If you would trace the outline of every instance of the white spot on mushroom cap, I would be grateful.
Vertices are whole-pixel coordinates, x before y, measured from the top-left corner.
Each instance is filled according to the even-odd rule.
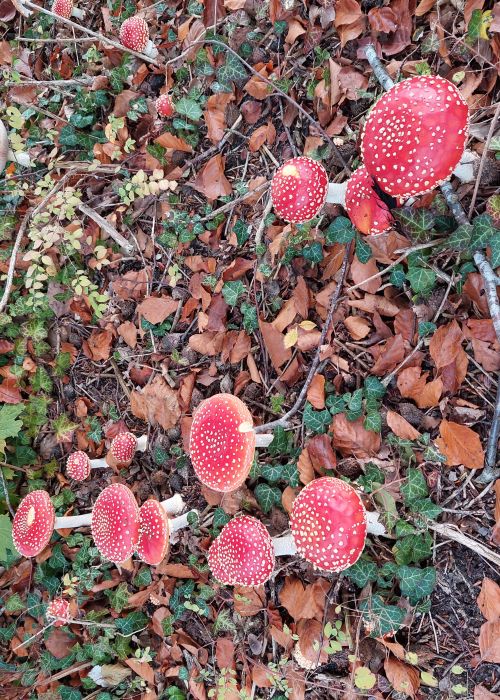
[[[52,7],[52,12],[64,18],[69,19],[71,16],[73,9],[73,0],[54,0]]]
[[[91,467],[89,458],[85,452],[78,450],[69,455],[66,464],[66,472],[68,477],[77,481],[84,481],[90,475]]]
[[[131,490],[123,484],[112,484],[104,489],[96,500],[92,513],[91,528],[96,547],[104,558],[116,563],[121,563],[130,558],[135,550],[139,536],[139,509],[135,498]]]

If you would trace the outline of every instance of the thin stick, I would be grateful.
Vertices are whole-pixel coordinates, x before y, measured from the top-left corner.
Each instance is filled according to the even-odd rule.
[[[428,520],[427,527],[443,537],[454,541],[468,548],[484,558],[500,567],[500,555],[484,545],[461,532],[456,526],[448,523],[437,523]]]
[[[469,220],[473,213],[476,200],[480,184],[481,177],[492,137],[500,115],[500,101],[496,108],[488,133],[478,170],[474,189],[468,214]]]
[[[288,427],[291,419],[300,409],[306,398],[308,389],[315,375],[320,362],[321,350],[326,338],[328,332],[341,295],[347,271],[349,259],[352,247],[352,242],[347,245],[340,273],[340,277],[336,288],[332,294],[330,300],[328,312],[321,334],[318,346],[308,374],[303,386],[293,406],[285,415],[278,419],[255,427],[255,433],[265,433],[277,427]]]
[[[9,81],[4,82],[0,85],[0,89],[3,87],[22,87],[26,86],[49,87],[64,87],[74,85],[91,85],[94,79],[81,76],[81,78],[64,80],[39,80],[41,81],[33,80]]]
[[[383,88],[386,91],[390,90],[395,84],[388,74],[385,68],[378,57],[374,46],[370,44],[365,49],[366,58],[370,65],[377,80]]]
[[[4,493],[5,495],[5,500],[9,511],[12,517],[14,517],[15,513],[11,505],[9,496],[5,479],[3,471],[3,468],[0,467],[0,476]]]
[[[487,484],[500,477],[500,469],[495,468],[498,443],[500,436],[500,378],[497,384],[496,402],[492,420],[491,428],[488,437],[485,463],[485,467],[480,475],[476,479],[477,483]]]
[[[135,250],[135,247],[126,239],[104,218],[96,212],[93,209],[82,203],[78,207],[81,212],[90,218],[121,247],[124,252],[128,255],[132,254]]]

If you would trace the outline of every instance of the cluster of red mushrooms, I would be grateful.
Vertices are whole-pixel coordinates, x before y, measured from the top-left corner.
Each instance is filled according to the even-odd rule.
[[[329,183],[326,171],[322,164],[308,157],[293,158],[282,165],[274,175],[271,187],[271,196],[274,208],[279,217],[291,223],[303,223],[316,218],[325,202],[343,205],[355,227],[363,234],[374,235],[385,233],[393,224],[391,209],[409,198],[429,192],[449,179],[456,170],[465,154],[465,145],[468,137],[469,113],[467,104],[455,85],[440,76],[417,76],[398,83],[380,98],[369,113],[361,137],[362,164],[345,183]]]

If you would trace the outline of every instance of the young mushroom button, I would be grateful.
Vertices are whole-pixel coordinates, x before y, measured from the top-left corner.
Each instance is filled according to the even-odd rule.
[[[16,549],[20,554],[26,557],[33,557],[37,555],[46,547],[50,540],[53,531],[55,519],[55,510],[48,493],[42,490],[35,490],[28,494],[20,503],[13,520],[12,533],[13,542]]]
[[[146,501],[139,509],[139,538],[137,546],[137,554],[141,560],[150,565],[154,566],[160,564],[167,554],[169,549],[169,519],[163,507],[159,501],[152,499]]]
[[[426,193],[448,180],[463,155],[468,134],[469,112],[467,104],[458,89],[446,79],[436,76],[417,76],[398,83],[379,99],[369,114],[362,134],[361,147],[362,159],[368,171],[376,180],[383,191],[393,196],[409,197]]]
[[[335,478],[323,477],[310,482],[299,494],[293,504],[290,520],[291,531],[298,553],[320,570],[332,572],[339,572],[353,565],[361,554],[365,545],[367,524],[365,508],[357,492],[347,483]]]
[[[219,535],[212,544],[208,553],[208,564],[212,573],[217,580],[226,585],[257,586],[263,584],[270,578],[275,566],[275,557],[271,538],[265,526],[256,518],[249,516],[241,516],[233,519],[223,527]]]
[[[137,438],[131,432],[122,432],[115,436],[112,440],[107,458],[108,463],[112,466],[122,467],[126,467],[130,465],[137,449]]]
[[[167,94],[161,94],[157,99],[155,103],[156,108],[158,115],[164,118],[171,117],[174,113],[175,109],[171,97]]]
[[[308,157],[302,156],[290,160],[285,163],[276,171],[271,184],[271,197],[274,209],[277,215],[284,220],[291,223],[303,223],[316,217],[326,200],[328,189],[328,178],[324,167],[318,162]]]
[[[122,24],[120,30],[120,41],[125,47],[134,51],[143,53],[154,58],[158,52],[149,38],[149,30],[147,22],[141,16],[135,15],[125,20]]]
[[[228,394],[218,394],[201,402],[194,413],[191,428],[189,445],[190,455],[194,470],[199,480],[208,487],[219,492],[233,491],[243,484],[252,466],[256,443],[252,417],[244,403],[235,396]]]
[[[98,497],[93,508],[91,524],[92,534],[96,547],[104,558],[115,563],[123,563],[131,557],[136,548],[139,537],[139,509],[135,498],[131,490],[123,484],[112,484],[104,489]]]
[[[64,625],[71,617],[70,614],[70,605],[68,601],[61,597],[53,599],[48,605],[45,614],[48,621],[56,620],[53,625],[56,627]]]
[[[54,0],[52,7],[52,12],[57,15],[63,18],[68,19],[73,16],[79,19],[83,19],[83,13],[80,9],[74,8],[73,0]]]
[[[389,207],[376,190],[374,179],[368,172],[366,167],[362,166],[356,170],[347,182],[345,201],[345,208],[353,225],[362,233],[366,235],[376,235],[387,231],[394,223]]]
[[[66,464],[66,472],[68,477],[77,481],[83,481],[87,479],[90,474],[91,468],[90,460],[84,451],[76,451],[69,455]]]

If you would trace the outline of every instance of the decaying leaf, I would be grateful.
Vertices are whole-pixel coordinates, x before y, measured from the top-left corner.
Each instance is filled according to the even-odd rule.
[[[177,392],[170,388],[162,376],[156,375],[152,381],[142,390],[134,390],[130,397],[132,413],[137,417],[149,423],[153,426],[160,425],[164,430],[168,430],[176,425],[181,415]]]

